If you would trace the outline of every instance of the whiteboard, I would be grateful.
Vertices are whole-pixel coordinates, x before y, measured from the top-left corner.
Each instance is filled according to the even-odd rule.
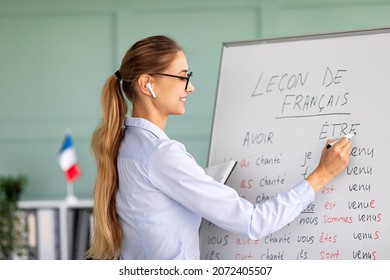
[[[212,165],[232,159],[239,161],[226,185],[236,189],[240,195],[253,203],[264,201],[282,191],[287,191],[310,174],[318,164],[321,151],[328,138],[334,139],[354,131],[358,134],[353,140],[353,149],[349,166],[341,175],[317,193],[315,202],[307,207],[295,220],[280,230],[256,241],[223,230],[207,221],[201,226],[201,259],[265,259],[269,260],[324,259],[390,259],[390,189],[388,181],[390,152],[389,144],[390,134],[390,29],[370,30],[266,40],[227,43],[223,45],[208,164]]]

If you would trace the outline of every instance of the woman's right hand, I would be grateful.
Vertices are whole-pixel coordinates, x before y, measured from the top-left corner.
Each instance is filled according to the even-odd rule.
[[[319,190],[340,174],[349,164],[350,155],[352,150],[352,143],[346,137],[342,137],[338,142],[328,149],[325,147],[330,143],[335,140],[328,140],[325,146],[322,151],[320,161],[317,167],[306,179],[315,192]]]

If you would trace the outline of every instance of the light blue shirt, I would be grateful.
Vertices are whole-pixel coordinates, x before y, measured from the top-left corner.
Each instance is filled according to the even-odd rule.
[[[220,183],[205,174],[204,170],[199,166],[191,155],[187,153],[184,145],[174,140],[170,140],[162,130],[146,119],[126,117],[125,130],[118,157],[119,188],[116,198],[116,207],[123,230],[123,241],[120,259],[200,259],[199,238],[199,229],[202,217],[225,229],[248,237],[252,239],[257,239],[276,231],[292,221],[308,204],[314,200],[314,192],[305,179],[288,192],[280,193],[275,197],[263,203],[255,205],[240,197],[235,190]]]

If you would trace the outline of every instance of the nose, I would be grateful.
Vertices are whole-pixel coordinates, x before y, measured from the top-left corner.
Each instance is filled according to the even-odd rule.
[[[195,91],[195,89],[191,81],[190,80],[187,86],[186,92],[187,92],[191,93]]]

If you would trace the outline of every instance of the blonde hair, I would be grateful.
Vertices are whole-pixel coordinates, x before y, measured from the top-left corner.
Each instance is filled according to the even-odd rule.
[[[111,75],[106,82],[102,91],[102,120],[99,126],[93,134],[91,146],[97,165],[97,174],[94,192],[94,207],[93,211],[94,227],[90,246],[86,254],[86,258],[93,259],[118,259],[122,241],[122,230],[116,210],[115,200],[119,182],[117,167],[117,160],[119,148],[121,142],[124,123],[127,111],[127,107],[125,98],[122,93],[119,79],[115,75]],[[177,52],[181,50],[180,46],[173,40],[165,36],[152,36],[139,41],[132,46],[126,53],[122,61],[119,73],[122,83],[123,92],[128,100],[132,101],[136,99],[136,82],[141,75],[149,73],[160,72],[166,69],[173,60]]]

